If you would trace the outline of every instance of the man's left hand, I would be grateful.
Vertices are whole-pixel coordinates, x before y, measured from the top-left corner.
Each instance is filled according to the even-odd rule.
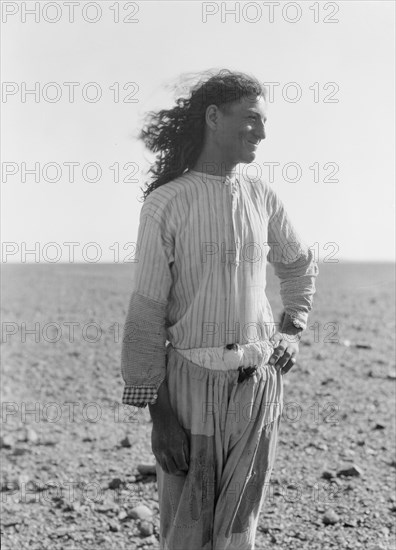
[[[277,331],[271,339],[271,342],[274,347],[274,351],[269,360],[269,364],[273,365],[284,374],[285,374],[293,367],[296,362],[296,358],[299,352],[299,336],[286,334]]]

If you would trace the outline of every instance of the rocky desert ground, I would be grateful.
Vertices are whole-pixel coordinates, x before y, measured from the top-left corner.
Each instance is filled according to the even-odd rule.
[[[147,409],[134,409],[120,404],[123,385],[119,367],[122,333],[133,276],[133,265],[67,265],[7,265],[3,267],[2,349],[1,528],[3,550],[113,550],[158,549],[158,504],[150,441],[151,424]],[[394,269],[392,265],[341,263],[321,263],[314,309],[302,341],[298,364],[285,376],[284,409],[276,461],[266,503],[262,511],[256,542],[257,550],[270,548],[288,550],[362,549],[367,550],[396,549],[395,362]],[[276,317],[281,313],[277,282],[271,274],[268,292]]]

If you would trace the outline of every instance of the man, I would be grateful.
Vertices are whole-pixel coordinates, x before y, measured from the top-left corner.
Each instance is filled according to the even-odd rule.
[[[283,401],[283,376],[295,364],[301,332],[306,326],[314,292],[314,280],[318,271],[311,253],[301,242],[290,222],[279,198],[264,182],[251,179],[238,173],[236,166],[254,161],[259,143],[264,140],[267,111],[264,89],[256,79],[244,74],[224,70],[197,84],[187,98],[178,99],[176,107],[152,115],[141,136],[149,149],[159,155],[151,171],[155,179],[147,186],[139,224],[137,273],[125,327],[122,355],[122,372],[125,383],[123,403],[143,407],[148,404],[153,422],[152,449],[156,458],[160,513],[160,543],[163,550],[246,550],[253,549],[258,520],[273,466]],[[267,260],[271,262],[280,281],[284,312],[281,330],[277,331],[265,292]]]

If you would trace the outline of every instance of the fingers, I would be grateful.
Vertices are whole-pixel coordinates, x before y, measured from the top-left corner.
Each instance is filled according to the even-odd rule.
[[[283,352],[283,353],[278,360],[276,364],[277,368],[282,369],[287,365],[292,358],[292,351],[286,348]]]
[[[282,374],[286,374],[296,363],[296,359],[293,357],[291,357],[287,364],[283,367],[282,372]]]
[[[274,351],[269,361],[269,364],[273,365],[277,364],[284,355],[286,351],[286,346],[279,345]],[[287,358],[287,362],[290,359],[291,355]]]
[[[168,474],[172,475],[176,475],[185,476],[188,471],[189,467],[189,446],[188,441],[186,436],[182,441],[179,449],[172,451],[167,454],[162,453],[157,459],[163,471]]]
[[[298,349],[296,350],[295,346],[289,346],[285,340],[281,340],[273,343],[276,347],[272,355],[269,360],[269,364],[273,365],[278,369],[282,370],[282,374],[286,374],[294,365],[296,361],[296,356]]]

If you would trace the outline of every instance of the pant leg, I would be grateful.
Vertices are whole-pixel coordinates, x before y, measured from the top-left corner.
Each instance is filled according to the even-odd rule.
[[[228,400],[227,372],[214,374],[208,369],[195,365],[172,349],[168,352],[167,380],[170,402],[181,425],[188,435],[190,451],[189,469],[186,476],[177,476],[166,474],[157,463],[157,475],[160,515],[160,538],[161,550],[212,550],[212,543],[216,490],[222,462],[222,452],[219,416],[224,413],[218,407],[219,402]]]
[[[181,424],[189,436],[190,448],[190,462],[188,474],[183,477],[168,475],[157,464],[157,474],[160,514],[160,541],[162,550],[242,550],[254,548],[254,540],[259,513],[269,480],[275,453],[277,430],[279,424],[282,386],[280,376],[276,375],[273,367],[260,368],[255,376],[238,385],[236,371],[218,372],[196,366],[172,349],[168,358],[167,379],[171,404]]]
[[[213,537],[214,543],[213,550],[250,550],[254,548],[254,543],[260,511],[264,502],[268,489],[275,458],[283,401],[283,377],[271,366],[260,367],[258,374],[234,387],[229,404],[224,443],[226,459],[220,483],[220,493],[216,503],[214,532]]]

